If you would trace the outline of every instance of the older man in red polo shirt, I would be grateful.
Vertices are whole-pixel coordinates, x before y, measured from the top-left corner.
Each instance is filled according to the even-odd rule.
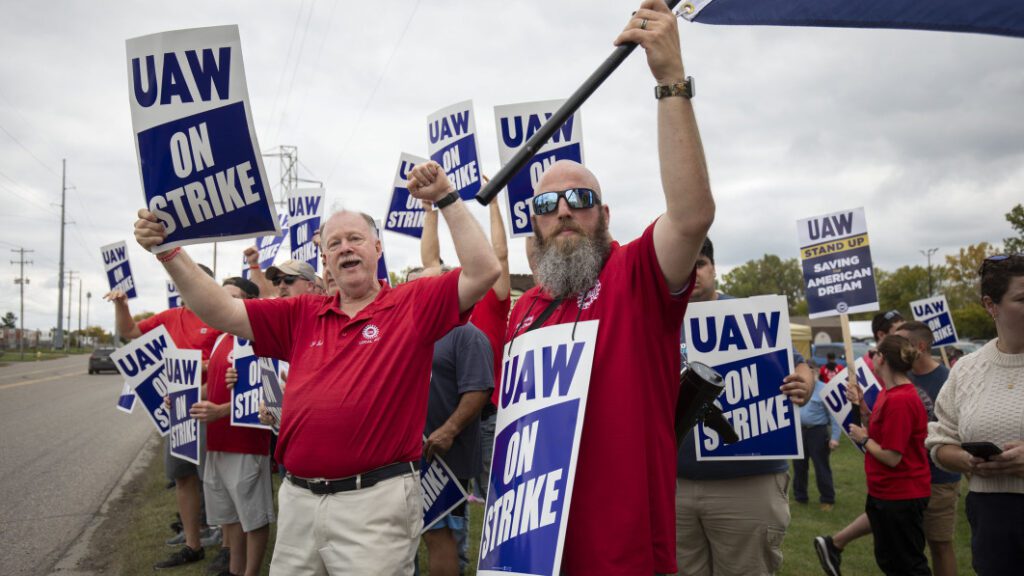
[[[252,340],[256,354],[290,361],[291,369],[283,407],[278,453],[290,473],[280,489],[279,522],[271,573],[292,575],[339,574],[411,574],[422,520],[422,505],[417,468],[420,457],[434,342],[465,321],[473,306],[496,280],[501,269],[480,227],[459,198],[439,165],[432,162],[415,167],[410,176],[409,191],[416,198],[434,202],[446,219],[462,269],[391,289],[376,280],[377,263],[383,251],[371,217],[346,210],[332,215],[323,227],[322,244],[327,254],[327,273],[332,274],[341,291],[336,297],[308,295],[285,299],[240,301],[232,299],[210,279],[199,273],[188,255],[176,248],[158,256],[196,313],[216,328]],[[136,239],[147,250],[164,242],[165,229],[148,210],[140,210],[136,228]]]

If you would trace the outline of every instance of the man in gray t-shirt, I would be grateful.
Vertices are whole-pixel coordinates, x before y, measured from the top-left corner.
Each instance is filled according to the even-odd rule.
[[[467,487],[470,478],[479,474],[482,469],[482,452],[480,442],[480,412],[489,401],[494,384],[493,357],[488,339],[480,330],[470,324],[456,327],[435,344],[425,431],[427,438],[424,450],[425,457],[442,456],[454,475]],[[465,541],[468,535],[466,510],[464,502],[450,514],[427,529],[422,536],[429,552],[430,574],[464,572],[465,552],[460,551],[456,540]]]

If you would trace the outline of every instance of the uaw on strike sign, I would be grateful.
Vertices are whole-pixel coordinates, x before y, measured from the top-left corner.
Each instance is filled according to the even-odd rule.
[[[879,310],[878,301],[863,207],[805,219],[798,220],[798,235],[809,317],[814,318]]]
[[[570,160],[583,164],[581,112],[577,111],[557,130],[549,141],[544,144],[523,168],[512,177],[507,186],[507,211],[512,238],[531,236],[533,232],[530,217],[529,202],[542,175],[555,161]],[[499,158],[503,166],[508,163],[529,139],[553,114],[563,104],[564,99],[498,106],[494,109],[498,138]]]
[[[697,460],[802,459],[802,438],[799,412],[780,390],[785,377],[793,372],[793,363],[787,299],[782,296],[759,296],[750,298],[694,302],[688,306],[684,320],[688,342],[688,359],[709,365],[722,375],[726,389],[715,401],[740,440],[731,444],[724,444],[716,432],[701,422],[695,427],[695,437]]]
[[[237,26],[224,26],[161,33],[127,40],[127,61],[131,114],[142,184],[147,207],[167,229],[167,239],[155,251],[212,240],[225,240],[279,233],[277,216],[253,126]]]
[[[440,164],[454,187],[463,200],[470,200],[478,193],[482,185],[478,161],[479,155],[472,101],[465,101],[440,110],[428,116],[429,150],[430,159]]]
[[[478,574],[494,576],[510,574],[559,574],[592,366],[599,320],[577,323],[574,338],[572,324],[549,326],[520,335],[505,348],[495,439],[479,553]]]

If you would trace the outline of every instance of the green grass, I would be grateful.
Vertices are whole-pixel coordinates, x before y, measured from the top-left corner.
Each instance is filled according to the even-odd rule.
[[[70,355],[88,354],[92,352],[92,348],[88,349],[72,349],[68,352],[62,351],[43,350],[37,351],[25,349],[24,358],[23,360],[20,353],[17,349],[11,350],[4,350],[2,355],[0,355],[0,364],[15,362],[31,362],[64,358]]]
[[[103,531],[110,531],[114,542],[112,564],[108,573],[139,574],[151,572],[152,565],[174,550],[164,545],[164,540],[172,535],[167,526],[175,517],[176,508],[173,491],[165,488],[162,459],[156,451],[152,460],[141,477],[126,490],[125,500],[117,506],[124,513],[113,516],[116,522],[109,522]],[[822,512],[815,502],[818,496],[812,467],[809,480],[811,504],[805,505],[791,504],[792,520],[783,545],[784,560],[780,575],[816,575],[822,573],[812,545],[813,536],[836,533],[863,511],[866,489],[862,456],[845,438],[831,459],[836,491],[836,505],[832,511]],[[842,565],[843,573],[851,575],[880,573],[874,561],[872,540],[869,536],[851,543],[843,554]],[[964,513],[963,499],[966,494],[966,483],[962,482],[957,518],[955,545],[960,575],[974,574],[970,566],[970,532]],[[482,505],[472,504],[470,508],[470,575],[474,575],[483,511]],[[174,575],[201,575],[205,567],[205,561],[192,566],[175,569]],[[271,526],[271,540],[261,574],[267,574],[277,526]],[[425,552],[421,544],[419,556],[422,574],[428,574]],[[219,548],[207,548],[207,558],[212,558]],[[275,498],[280,479],[275,475]]]
[[[809,495],[811,502],[806,505],[797,504],[791,495],[791,522],[783,546],[784,561],[780,575],[810,575],[822,573],[812,542],[816,535],[835,534],[864,511],[866,484],[863,466],[863,455],[844,437],[839,448],[832,455],[831,462],[836,492],[836,505],[832,511],[822,512],[816,503],[818,495],[812,466],[809,478]],[[843,554],[841,567],[844,574],[878,574],[879,570],[874,560],[872,536],[867,536],[849,544]],[[966,495],[966,480],[961,480],[961,499],[958,506],[954,544],[958,563],[958,574],[964,575],[975,574],[971,566],[970,531],[964,512],[964,499]]]

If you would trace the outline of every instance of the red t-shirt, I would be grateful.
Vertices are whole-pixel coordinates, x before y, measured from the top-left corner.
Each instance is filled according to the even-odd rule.
[[[491,346],[494,364],[495,384],[491,401],[497,407],[500,391],[501,367],[501,359],[503,350],[504,336],[506,331],[511,301],[511,297],[507,296],[504,300],[499,300],[494,290],[490,289],[481,300],[475,306],[470,319],[471,323],[485,334]]]
[[[883,448],[900,453],[903,457],[896,467],[886,466],[869,453],[865,457],[865,469],[869,495],[882,500],[903,500],[930,497],[931,474],[924,444],[927,433],[927,415],[921,400],[912,384],[902,384],[881,392],[876,400],[870,421],[869,436]]]
[[[269,454],[270,436],[269,430],[239,426],[232,426],[230,415],[207,423],[207,450],[234,453],[264,455]],[[227,369],[233,365],[233,353],[234,337],[227,333],[219,342],[210,357],[207,374],[207,401],[216,404],[232,404],[232,392],[226,387],[225,378]]]
[[[822,366],[819,371],[819,378],[822,382],[827,383],[839,373],[843,368],[837,364],[830,368],[827,364]]]
[[[204,361],[209,360],[213,346],[221,332],[208,326],[190,309],[182,307],[166,310],[141,321],[137,325],[140,331],[144,334],[162,325],[166,328],[177,348],[182,349],[198,349],[202,351],[202,357]]]
[[[671,296],[654,251],[652,223],[638,239],[622,247],[615,243],[594,287],[583,298],[564,301],[543,325],[565,324],[577,321],[600,319],[564,549],[563,571],[567,574],[631,575],[676,572],[675,531],[676,447],[674,424],[680,372],[679,335],[694,276],[681,296]],[[536,287],[521,296],[511,313],[506,341],[523,332],[547,307],[552,299]]]
[[[470,315],[459,312],[458,293],[459,269],[434,278],[425,278],[393,288],[384,285],[376,298],[352,319],[340,311],[340,294],[333,297],[308,295],[283,299],[244,301],[254,335],[253,346],[256,355],[281,359],[290,362],[276,454],[290,472],[305,478],[343,478],[397,462],[419,461],[421,454],[434,343],[454,327],[464,323]]]

